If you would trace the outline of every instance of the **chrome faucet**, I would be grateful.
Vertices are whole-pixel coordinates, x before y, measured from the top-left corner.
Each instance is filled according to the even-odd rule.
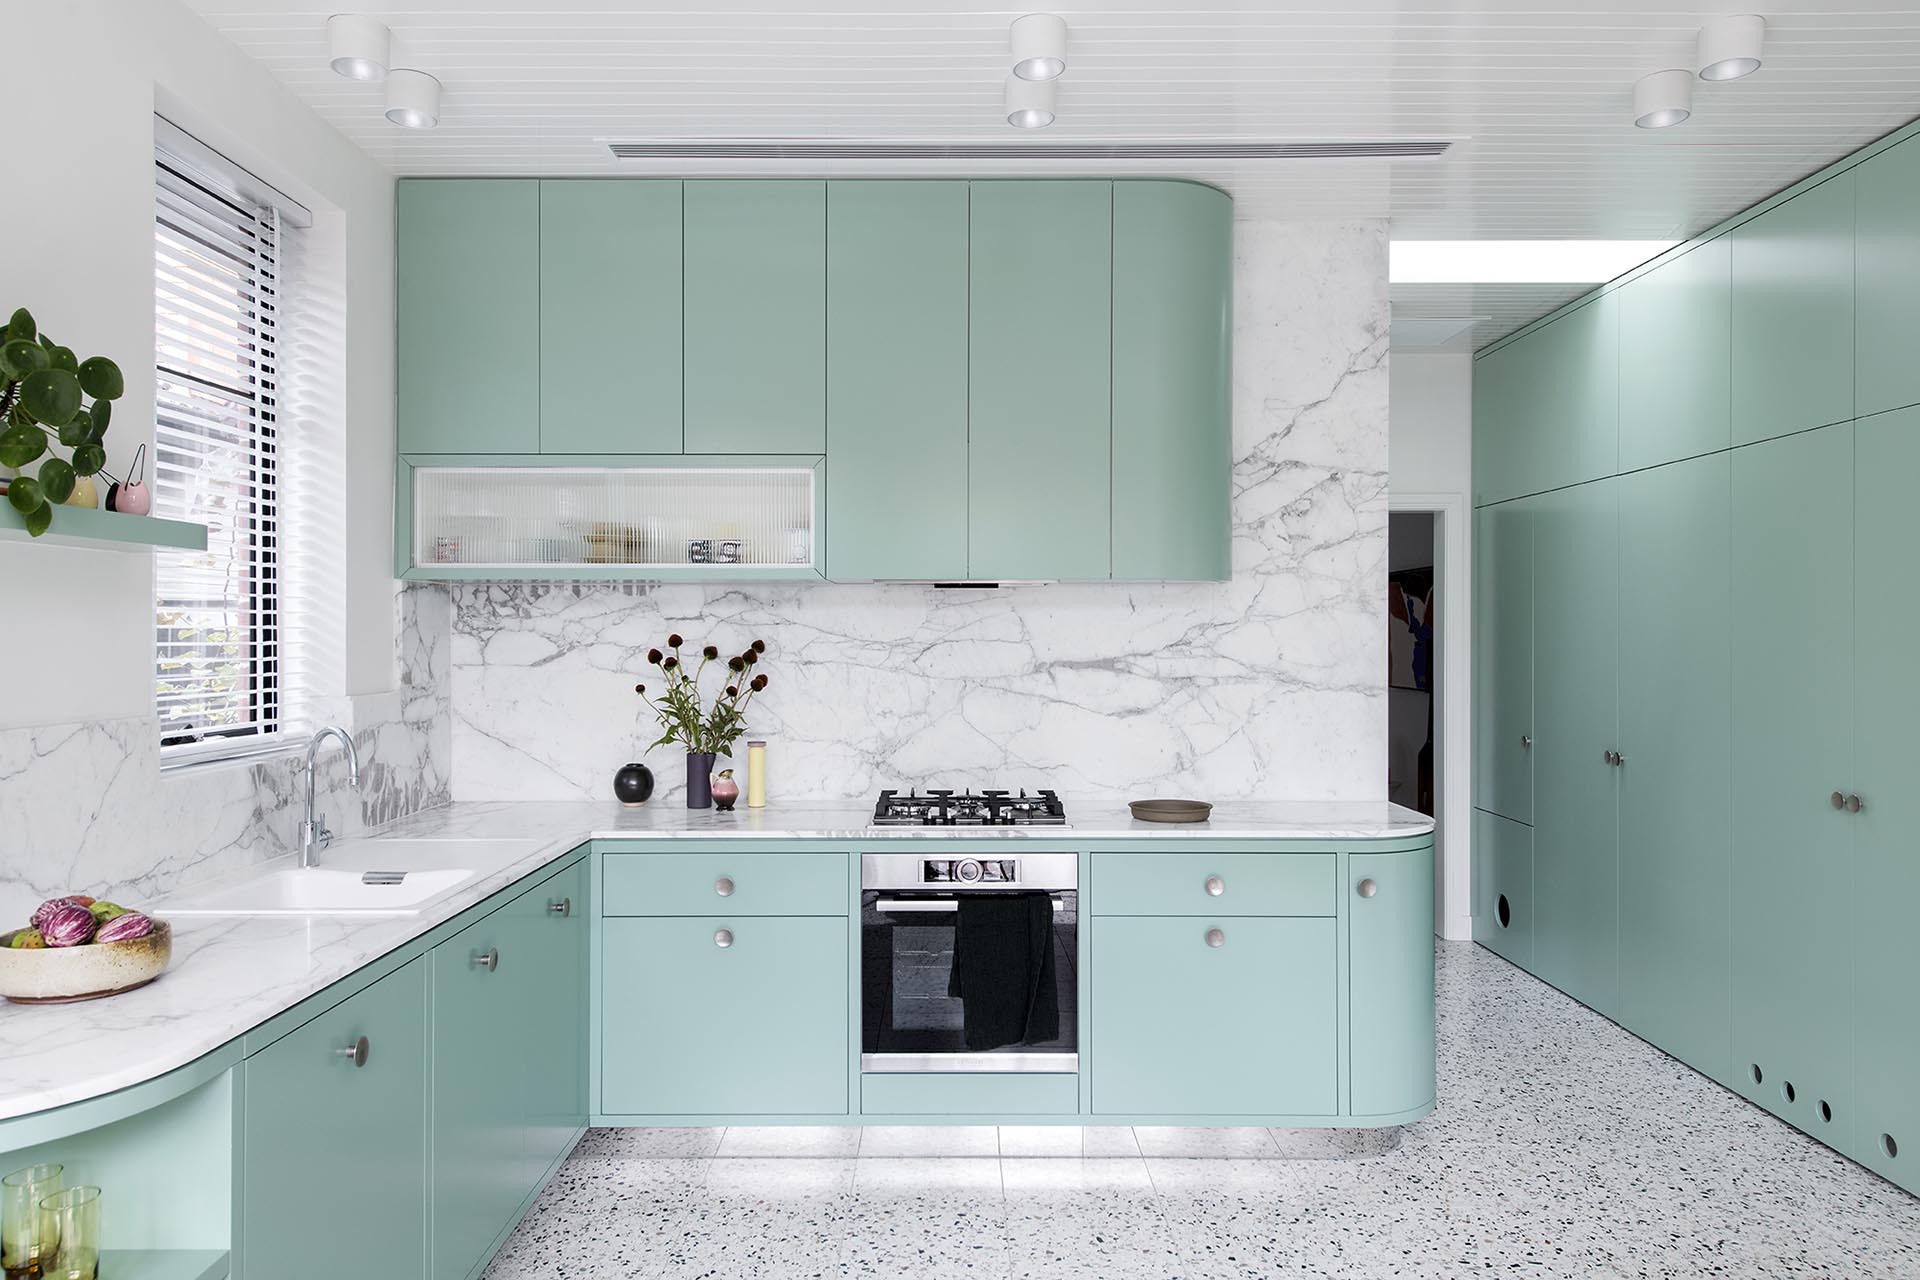
[[[345,750],[349,765],[349,786],[359,787],[359,765],[355,745],[350,735],[343,729],[336,726],[324,726],[314,733],[307,749],[304,772],[305,794],[305,820],[301,829],[300,867],[305,868],[315,866],[315,853],[330,846],[334,834],[328,829],[324,817],[316,814],[315,793],[315,759],[322,742],[329,737],[337,738]]]

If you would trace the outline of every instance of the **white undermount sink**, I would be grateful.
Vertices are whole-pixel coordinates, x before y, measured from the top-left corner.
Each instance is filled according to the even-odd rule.
[[[373,916],[417,914],[476,877],[474,866],[498,866],[525,850],[527,842],[507,841],[357,839],[342,841],[320,854],[320,865],[308,868],[287,867],[240,881],[183,892],[176,900],[156,905],[156,913],[164,917],[280,915]]]

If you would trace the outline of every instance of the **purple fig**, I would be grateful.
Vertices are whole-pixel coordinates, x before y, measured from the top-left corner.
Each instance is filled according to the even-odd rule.
[[[58,948],[83,945],[92,940],[96,929],[96,923],[89,909],[74,903],[58,904],[46,911],[38,927],[48,946]]]
[[[29,921],[30,927],[37,930],[41,929],[47,916],[56,908],[72,905],[83,906],[88,905],[75,896],[61,896],[43,902],[32,914]]]
[[[96,944],[131,941],[148,935],[154,931],[154,921],[142,913],[129,911],[115,917],[100,926],[93,939]]]

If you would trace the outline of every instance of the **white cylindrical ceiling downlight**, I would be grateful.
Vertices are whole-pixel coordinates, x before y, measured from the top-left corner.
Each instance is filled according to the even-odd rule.
[[[407,128],[426,129],[435,127],[439,121],[441,84],[435,77],[420,71],[408,69],[393,69],[388,76],[385,115],[389,121]]]
[[[1064,19],[1052,14],[1034,13],[1016,19],[1009,30],[1014,76],[1024,80],[1043,81],[1055,79],[1066,70],[1068,27]]]
[[[332,70],[347,78],[358,81],[377,81],[386,76],[390,64],[391,34],[386,24],[365,15],[337,14],[327,18],[326,29]]]
[[[1761,68],[1765,28],[1765,19],[1756,15],[1736,15],[1715,20],[1702,28],[1699,33],[1696,62],[1699,78],[1709,81],[1726,81],[1750,75]]]
[[[1635,125],[1642,128],[1655,129],[1670,127],[1684,122],[1691,115],[1692,72],[1670,68],[1643,76],[1635,85],[1633,95]]]
[[[1038,81],[1009,77],[1006,82],[1005,105],[1008,123],[1016,128],[1035,129],[1049,126],[1055,122],[1056,85],[1054,81]]]

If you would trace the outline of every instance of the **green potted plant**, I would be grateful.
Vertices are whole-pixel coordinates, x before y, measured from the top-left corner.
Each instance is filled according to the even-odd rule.
[[[107,462],[103,439],[109,424],[111,402],[124,394],[124,378],[114,361],[99,355],[80,360],[72,350],[39,333],[30,313],[24,308],[15,311],[0,336],[0,466],[18,470],[42,459],[36,475],[17,474],[6,481],[6,497],[31,536],[39,537],[51,527],[54,506],[67,502],[81,479],[102,473]],[[67,458],[53,451],[55,443],[71,451]]]
[[[682,655],[683,639],[678,633],[668,636],[667,651],[650,649],[647,662],[661,670],[666,682],[665,690],[649,698],[646,684],[636,685],[636,693],[646,699],[664,732],[647,750],[677,742],[684,744],[687,754],[687,808],[707,808],[712,806],[711,781],[716,754],[731,757],[731,746],[746,729],[745,712],[754,697],[768,686],[768,675],[753,670],[767,646],[758,639],[739,654],[725,659],[726,681],[709,706],[701,689],[701,679],[710,665],[720,661],[720,652],[714,644],[703,647],[697,666],[690,667]]]

